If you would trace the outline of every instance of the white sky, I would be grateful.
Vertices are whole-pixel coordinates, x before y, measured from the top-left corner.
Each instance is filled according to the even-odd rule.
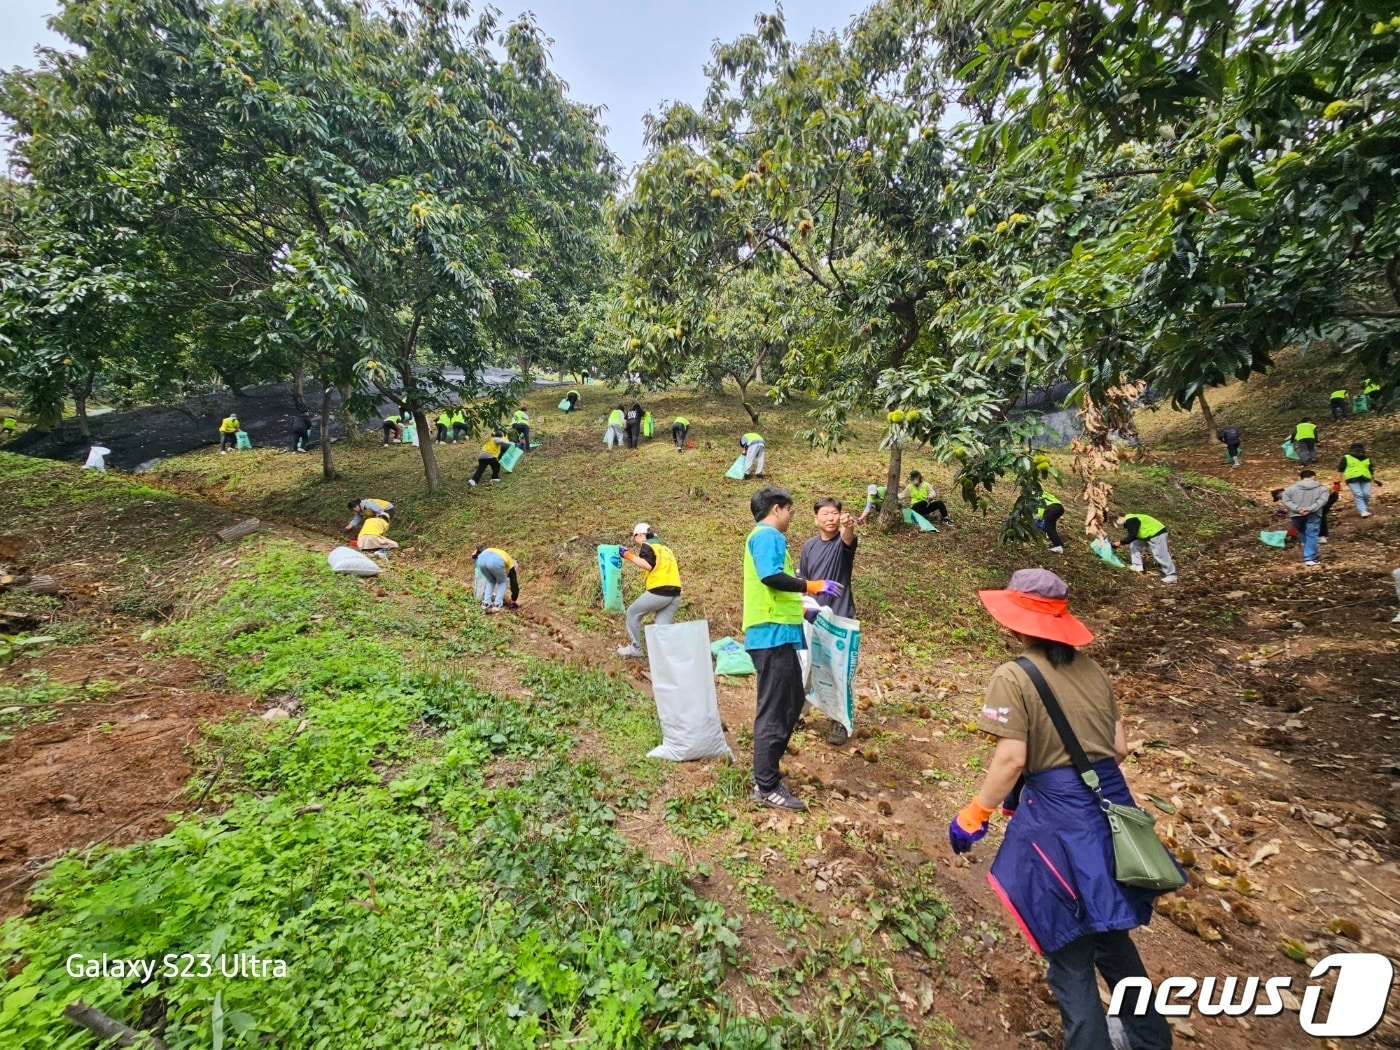
[[[543,31],[553,40],[553,68],[569,83],[574,99],[607,108],[602,120],[608,128],[608,140],[626,169],[643,159],[642,116],[665,101],[702,102],[706,81],[702,72],[715,39],[728,41],[752,29],[754,14],[774,9],[773,0],[610,0],[494,0],[506,21],[522,10],[533,10]],[[52,0],[0,0],[0,68],[35,65],[34,50],[39,44],[58,46],[62,41],[47,29],[46,18],[58,8]],[[863,0],[792,0],[784,9],[789,37],[804,41],[814,29],[843,29],[864,6]]]

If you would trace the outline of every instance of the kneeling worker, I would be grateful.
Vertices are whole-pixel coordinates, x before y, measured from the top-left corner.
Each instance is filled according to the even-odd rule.
[[[353,513],[352,519],[343,530],[348,533],[356,532],[364,521],[369,518],[378,517],[391,520],[395,509],[394,504],[388,500],[365,498],[361,498],[348,501],[347,506]]]
[[[676,557],[670,548],[656,540],[656,535],[649,524],[640,521],[634,528],[632,538],[636,551],[626,550],[622,558],[645,570],[644,591],[627,609],[626,622],[630,643],[618,649],[619,656],[638,658],[644,656],[642,624],[643,617],[654,612],[656,625],[672,624],[680,604],[681,584]]]

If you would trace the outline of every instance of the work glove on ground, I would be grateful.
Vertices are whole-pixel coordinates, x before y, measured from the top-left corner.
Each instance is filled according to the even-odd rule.
[[[951,822],[949,828],[949,843],[955,854],[969,853],[974,844],[986,835],[992,810],[983,806],[974,798]]]

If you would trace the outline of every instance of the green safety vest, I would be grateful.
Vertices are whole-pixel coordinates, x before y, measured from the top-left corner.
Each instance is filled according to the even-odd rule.
[[[1343,478],[1348,481],[1359,479],[1372,480],[1371,462],[1369,457],[1363,458],[1354,457],[1350,454],[1346,454],[1343,461],[1344,465]]]
[[[523,410],[516,410],[512,418],[512,422],[516,424],[529,424],[529,419],[528,414]]]
[[[608,420],[609,426],[623,426],[625,423],[624,413],[620,410],[613,410],[610,414]]]
[[[1045,513],[1049,506],[1056,505],[1062,505],[1062,502],[1052,494],[1048,492],[1042,492],[1037,507],[1034,518],[1043,520]]]
[[[886,494],[886,486],[877,486],[877,493],[874,502],[877,504],[881,504]]]
[[[1135,520],[1139,522],[1138,538],[1144,540],[1149,539],[1166,531],[1166,527],[1163,523],[1151,516],[1144,514],[1129,514],[1124,517],[1127,521]]]
[[[17,420],[13,417],[6,417],[3,422],[3,429],[7,431],[13,431],[17,429]]]
[[[930,486],[926,483],[917,485],[911,482],[908,486],[908,494],[911,503],[926,502],[929,497]]]
[[[1316,425],[1312,423],[1300,423],[1295,426],[1294,440],[1310,440],[1316,438]]]
[[[1340,399],[1344,400],[1347,399],[1347,391],[1344,389],[1340,389],[1333,392],[1330,396],[1331,401]]]
[[[742,627],[746,631],[753,625],[764,623],[799,625],[803,624],[803,607],[800,593],[775,590],[764,585],[758,573],[747,543],[760,529],[770,527],[759,525],[754,528],[746,539],[743,568],[743,593],[744,597]],[[789,575],[795,575],[790,552],[785,551],[783,571]]]
[[[684,417],[677,417],[674,421],[674,425],[679,425],[686,428],[690,427],[690,421]]]
[[[1377,393],[1381,390],[1381,386],[1368,378],[1365,382],[1363,389],[1363,395],[1369,396],[1370,394]]]
[[[760,443],[764,442],[762,436],[756,433],[750,432],[743,435],[743,441],[747,444]]]

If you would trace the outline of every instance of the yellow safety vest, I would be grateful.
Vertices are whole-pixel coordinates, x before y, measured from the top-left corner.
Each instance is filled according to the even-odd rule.
[[[516,568],[516,562],[508,553],[501,549],[497,548],[486,548],[486,552],[491,552],[500,556],[504,563],[506,571],[508,572]]]
[[[1316,438],[1316,425],[1312,423],[1300,423],[1296,425],[1294,439],[1297,440],[1311,440]]]
[[[907,488],[909,499],[911,503],[926,502],[929,497],[930,486],[926,483],[917,485],[911,482]]]
[[[1344,467],[1343,478],[1348,481],[1359,479],[1372,480],[1371,462],[1369,457],[1360,458],[1347,454],[1344,457]]]
[[[220,428],[220,432],[225,433],[235,433],[241,428],[238,419],[234,415],[226,418],[221,422]]]
[[[1143,514],[1125,514],[1125,520],[1130,521],[1135,519],[1139,521],[1138,539],[1149,539],[1166,531],[1166,526],[1160,521],[1149,515]]]
[[[651,539],[646,541],[656,554],[656,565],[645,575],[644,588],[649,591],[665,586],[680,587],[681,583],[676,557],[669,547]]]
[[[690,427],[690,421],[684,417],[677,417],[674,421],[674,425],[679,425],[686,428]]]
[[[625,422],[624,415],[621,410],[614,410],[609,414],[608,423],[611,426],[624,426]]]
[[[755,443],[762,443],[764,440],[761,435],[751,432],[743,435],[743,442],[748,445]]]
[[[796,592],[778,591],[764,585],[758,574],[748,544],[759,529],[771,527],[759,525],[746,537],[743,572],[743,588],[744,600],[742,626],[746,632],[753,625],[764,623],[801,625],[803,621],[803,608],[800,594]],[[790,553],[785,551],[783,570],[787,575],[795,575]]]
[[[497,457],[500,453],[500,447],[498,443],[499,440],[493,435],[487,439],[481,447],[481,452],[492,457]]]
[[[1381,390],[1381,386],[1373,381],[1368,379],[1365,382],[1362,393],[1368,396]]]
[[[1334,390],[1330,396],[1331,401],[1340,399],[1343,400],[1347,399],[1347,391],[1344,389]]]
[[[1049,507],[1053,505],[1062,505],[1061,501],[1051,493],[1047,492],[1042,492],[1035,513],[1035,518],[1043,520],[1046,512]]]
[[[511,421],[516,424],[529,424],[529,419],[528,414],[523,410],[516,410]]]
[[[389,527],[389,521],[381,517],[370,517],[365,520],[360,530],[359,536],[377,536],[381,537],[386,535]]]

